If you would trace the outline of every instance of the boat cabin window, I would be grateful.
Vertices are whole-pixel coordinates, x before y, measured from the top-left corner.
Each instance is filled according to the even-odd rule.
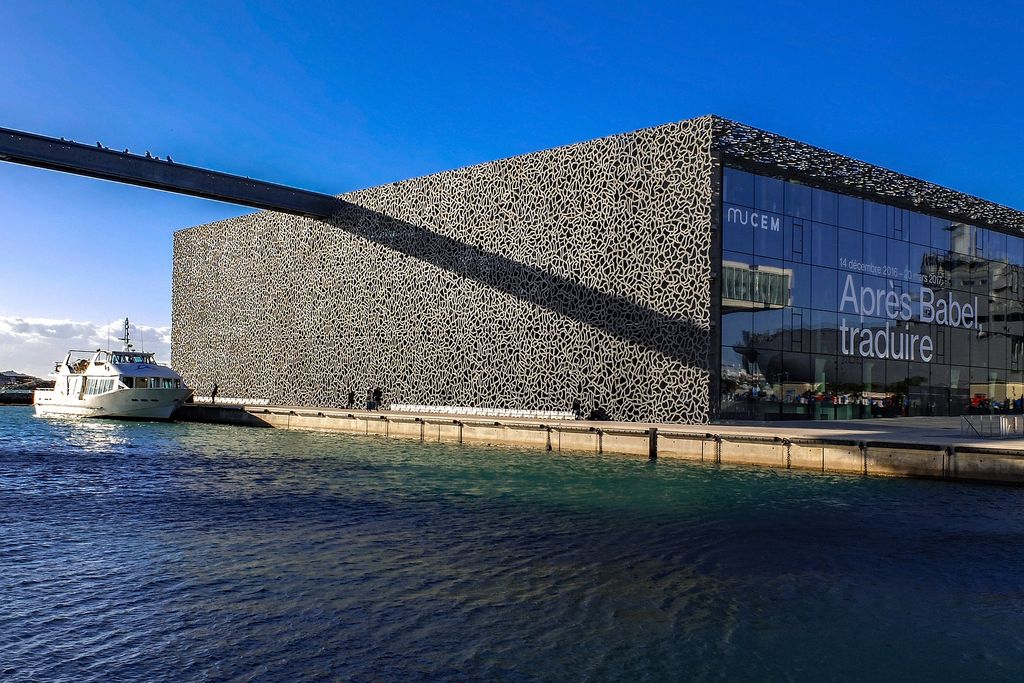
[[[164,378],[130,377],[123,377],[121,378],[127,388],[144,389],[148,388],[163,389],[174,389],[181,388],[181,380],[176,379]]]
[[[111,391],[115,388],[116,378],[98,378],[88,377],[86,385],[86,394],[91,395],[102,394]]]
[[[148,354],[121,352],[114,352],[112,355],[112,363],[127,364],[131,363],[138,364],[149,364],[153,363],[153,354]]]

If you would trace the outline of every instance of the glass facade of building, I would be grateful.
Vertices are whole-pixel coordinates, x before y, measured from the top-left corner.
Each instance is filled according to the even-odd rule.
[[[1021,359],[1024,349],[1024,238],[778,179],[725,168],[723,182],[721,300],[721,417],[725,419],[838,419],[1021,411],[1024,392]]]

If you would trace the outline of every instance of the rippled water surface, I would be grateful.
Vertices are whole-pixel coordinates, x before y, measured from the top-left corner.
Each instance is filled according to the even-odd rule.
[[[306,680],[628,680],[1021,680],[1024,669],[1024,489],[735,469],[618,457],[570,456],[323,434],[199,425],[40,420],[23,408],[0,408],[0,681]]]

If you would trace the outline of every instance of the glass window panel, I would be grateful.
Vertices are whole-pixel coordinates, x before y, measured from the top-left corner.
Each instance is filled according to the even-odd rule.
[[[839,301],[837,287],[837,271],[832,268],[812,267],[812,308],[835,311],[838,306]]]
[[[1009,359],[1008,338],[1001,332],[999,333],[993,333],[989,335],[989,367],[992,368],[1006,369],[1010,368]]]
[[[729,375],[731,370],[733,373],[743,371],[743,357],[739,351],[731,345],[722,347],[722,358],[723,376]]]
[[[1007,236],[1007,246],[1008,259],[1011,264],[1020,266],[1024,266],[1024,239],[1013,236]]]
[[[970,385],[969,389],[971,406],[972,412],[980,412],[984,413],[991,412],[992,408],[992,396],[990,391],[989,368],[974,366],[970,368]]]
[[[871,234],[885,236],[889,235],[888,218],[888,207],[884,205],[869,201],[863,201],[864,212],[864,217],[863,232]],[[841,203],[840,210],[844,209]]]
[[[947,333],[946,328],[939,326],[927,325],[920,323],[916,323],[913,327],[914,332],[920,334],[929,336],[932,341],[932,363],[944,363],[948,362],[947,353]]]
[[[987,298],[991,287],[989,264],[985,261],[974,261],[966,265],[965,290],[977,296]]]
[[[893,207],[889,207],[888,217],[890,230],[889,236],[894,239],[909,241],[910,237],[910,212],[906,210]]]
[[[854,262],[859,262],[863,261],[863,235],[861,232],[847,229],[838,229],[838,255],[841,264],[844,258],[849,268],[854,267]]]
[[[812,188],[792,182],[785,183],[785,213],[790,216],[805,218],[812,218]]]
[[[863,227],[863,200],[845,195],[838,195],[838,225],[842,227],[861,230]]]
[[[811,317],[810,331],[811,339],[811,351],[820,354],[836,354],[838,350],[838,334],[837,313],[829,311],[811,310]]]
[[[796,395],[802,395],[809,391],[813,385],[813,374],[810,355],[805,353],[788,353],[784,352],[783,356],[784,362],[784,371],[789,376],[784,380],[793,385]]]
[[[934,415],[934,408],[931,404],[931,398],[929,380],[929,368],[927,363],[911,362],[908,365],[906,414],[911,416]]]
[[[1013,412],[1018,413],[1024,412],[1024,394],[1021,392],[1024,391],[1024,376],[1020,371],[1014,370],[1007,371],[1007,377],[1009,396],[1012,402],[1012,408]]]
[[[753,207],[754,189],[754,175],[731,168],[724,168],[724,187],[723,193],[725,202],[749,207]]]
[[[999,412],[1005,413],[1009,411],[1011,407],[1009,400],[1009,388],[1007,385],[1007,372],[1004,368],[996,367],[990,367],[989,378],[989,391],[993,398],[993,408]]]
[[[859,305],[861,288],[863,283],[863,276],[860,272],[840,271],[837,272],[837,292],[834,309],[843,314],[849,316],[860,316]],[[848,299],[843,300],[845,295],[851,295],[856,303],[853,303]]]
[[[873,267],[880,272],[887,265],[887,241],[884,237],[865,234],[864,238],[863,247],[864,263]]]
[[[971,260],[959,254],[949,253],[943,262],[943,267],[948,276],[946,280],[944,289],[951,290],[970,292],[973,282],[970,266]],[[939,289],[935,288],[937,294]]]
[[[836,310],[843,312],[849,315],[859,315],[859,308],[859,304],[853,304],[848,300],[844,303],[843,299],[845,295],[850,294],[856,301],[860,301],[860,288],[863,283],[864,277],[859,271],[840,270],[836,272],[838,279],[836,285]],[[855,313],[854,308],[858,309]]]
[[[950,251],[951,247],[951,224],[949,220],[936,218],[931,218],[932,236],[932,246],[942,252]]]
[[[993,231],[983,230],[987,235],[987,253],[986,258],[991,261],[1000,262],[1006,262],[1008,257],[1007,235]]]
[[[932,248],[927,245],[912,244],[912,241],[907,249],[907,261],[910,266],[910,272],[914,274],[913,282],[922,282],[922,276],[931,272],[932,270],[928,256],[932,252]]]
[[[986,258],[988,254],[989,235],[987,231],[980,229],[975,226],[970,226],[969,231],[971,235],[971,249],[968,253],[981,258]]]
[[[983,329],[997,330],[1006,335],[1010,335],[1019,332],[1021,304],[1020,300],[1009,298],[1011,295],[1009,291],[1005,291],[1003,296],[993,298],[989,303],[989,320],[981,322]]]
[[[886,390],[890,397],[893,406],[896,410],[893,414],[894,416],[902,414],[904,406],[904,400],[906,396],[908,380],[908,364],[904,361],[886,360]]]
[[[952,223],[949,229],[949,238],[950,250],[960,254],[969,255],[973,253],[974,246],[971,226],[960,223]]]
[[[775,216],[762,213],[757,220],[757,224],[752,227],[755,254],[781,259],[783,255],[783,248],[784,244],[782,226],[784,222],[781,215]]]
[[[749,310],[754,299],[754,282],[752,256],[733,252],[723,252],[722,276],[721,281],[723,310],[734,308]]]
[[[979,337],[978,333],[973,330],[966,330],[968,337],[968,341],[970,348],[970,363],[973,368],[987,368],[989,365],[989,338],[986,336]]]
[[[838,360],[838,380],[839,390],[844,393],[855,394],[859,393],[863,391],[863,359],[855,356],[840,356]]]
[[[752,314],[748,311],[734,311],[727,313],[723,313],[722,320],[722,345],[725,347],[746,347],[749,339],[749,332],[752,328]]]
[[[756,255],[753,260],[754,264],[760,267],[764,267],[776,269],[783,269],[784,260],[760,255]]]
[[[873,358],[862,358],[862,382],[864,393],[877,394],[884,392],[885,376],[885,361]]]
[[[879,348],[881,336],[883,337],[887,321],[881,317],[848,315],[840,314],[840,322],[839,353],[845,355],[852,355],[866,359],[879,357]]]
[[[812,189],[812,195],[813,221],[837,225],[837,194],[824,190],[816,189]]]
[[[910,266],[909,247],[909,243],[896,240],[887,240],[886,248],[887,248],[886,262],[888,266],[894,270],[893,276],[902,279],[909,280],[913,271]]]
[[[815,355],[812,358],[813,383],[815,392],[822,393],[834,390],[837,382],[837,365],[835,356],[827,356]]]
[[[757,209],[771,212],[779,214],[783,213],[784,191],[784,182],[779,179],[762,176],[754,176],[754,205]]]
[[[838,237],[836,228],[826,224],[814,223],[810,232],[811,244],[811,264],[817,266],[825,266],[833,268],[837,266],[837,249]]]
[[[908,247],[908,264],[912,277],[912,281],[919,283],[923,281],[923,276],[929,275],[930,269],[928,263],[927,255],[930,251],[930,246],[912,243]]]
[[[778,385],[783,371],[782,352],[777,350],[763,349],[759,348],[751,364],[752,370],[756,370],[755,374],[767,385],[765,393],[761,398],[768,399],[776,399],[774,390],[776,387],[769,385]]]
[[[749,221],[750,210],[742,207],[725,205],[723,209],[723,249],[748,253],[753,253],[753,229]]]
[[[782,350],[783,346],[782,334],[783,330],[783,314],[781,308],[756,311],[752,312],[751,346],[759,350]]]
[[[785,220],[784,249],[783,258],[789,262],[806,263],[810,256],[810,232],[812,224],[799,219],[794,220],[788,217]]]
[[[932,220],[929,216],[914,212],[908,212],[909,232],[909,240],[915,243],[926,246],[932,244],[931,230]]]
[[[941,253],[936,251],[933,247],[925,256],[925,267],[922,272],[925,284],[932,288],[949,288],[952,284],[952,277],[948,253]]]
[[[860,311],[860,315],[865,317],[878,316],[883,316],[884,314],[880,312],[879,298],[877,295],[877,290],[887,291],[888,285],[888,280],[882,277],[864,274],[862,277],[862,287],[870,290],[870,293],[866,293],[862,296],[861,286],[856,290],[857,302]]]
[[[745,386],[744,372],[740,366],[727,362],[725,353],[723,350],[723,363],[720,384],[720,404],[722,416],[738,419],[750,416],[743,415],[745,408],[744,393],[748,390]]]
[[[809,310],[802,308],[786,308],[783,315],[786,333],[783,343],[783,350],[794,352],[808,352],[811,347],[810,333],[811,317]]]
[[[955,415],[968,413],[971,409],[970,384],[970,375],[969,368],[964,366],[952,366],[948,367],[949,374],[945,385],[947,389],[947,400],[949,407],[949,414]]]
[[[748,253],[742,253],[726,250],[723,253],[723,260],[731,263],[735,263],[747,268],[748,266],[754,262],[753,256]]]
[[[757,256],[750,272],[750,283],[751,301],[766,305],[777,306],[786,306],[789,300],[791,287],[789,273],[783,266],[782,261],[765,257]]]
[[[812,287],[811,278],[811,266],[800,264],[787,264],[785,269],[789,271],[790,283],[790,305],[802,307],[810,307]]]
[[[990,296],[997,297],[1012,297],[1013,267],[1004,262],[989,264],[990,290]],[[1003,314],[1003,308],[1001,303],[993,313],[999,315]]]
[[[945,327],[943,331],[945,332],[947,348],[947,357],[953,360],[969,361],[971,349],[971,331],[960,328]],[[931,326],[933,329],[939,326]]]
[[[950,415],[950,392],[948,386],[948,379],[949,371],[948,367],[936,365],[932,364],[929,368],[930,375],[929,390],[929,412],[925,414],[940,416]]]

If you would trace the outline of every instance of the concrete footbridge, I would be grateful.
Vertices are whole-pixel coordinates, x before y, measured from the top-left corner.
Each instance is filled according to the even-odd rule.
[[[178,163],[169,156],[163,159],[148,152],[143,155],[110,149],[98,143],[91,145],[0,127],[0,161],[15,163],[209,199],[261,209],[319,218],[329,218],[347,203],[338,198],[325,194]]]

